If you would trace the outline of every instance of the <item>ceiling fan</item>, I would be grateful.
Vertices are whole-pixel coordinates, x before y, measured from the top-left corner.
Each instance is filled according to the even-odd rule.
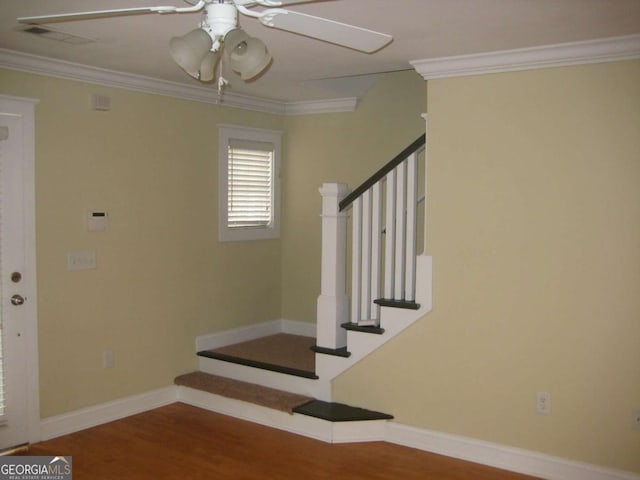
[[[165,6],[130,8],[25,17],[18,18],[19,23],[38,24],[151,13],[169,14],[174,13],[191,13],[203,10],[203,19],[197,28],[179,37],[173,37],[169,44],[171,55],[175,62],[191,76],[203,82],[214,80],[214,72],[224,46],[231,68],[239,74],[243,80],[250,80],[256,77],[270,65],[272,58],[263,42],[246,34],[238,25],[238,13],[257,19],[265,26],[284,30],[367,53],[372,53],[386,46],[393,39],[390,35],[347,24],[278,7],[285,5],[310,2],[316,0],[183,0],[192,6],[185,7]],[[219,88],[226,84],[226,80],[219,76]],[[266,7],[260,10],[252,10],[255,6]]]

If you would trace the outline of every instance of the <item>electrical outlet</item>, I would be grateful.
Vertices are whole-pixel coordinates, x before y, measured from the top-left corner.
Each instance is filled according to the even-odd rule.
[[[632,425],[634,429],[639,430],[640,430],[640,408],[639,410],[635,410],[633,413],[632,420]]]
[[[536,409],[539,414],[546,415],[551,415],[551,394],[547,392],[538,392],[537,395]]]

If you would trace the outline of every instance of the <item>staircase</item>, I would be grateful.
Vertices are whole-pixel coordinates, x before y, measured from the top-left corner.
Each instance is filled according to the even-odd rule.
[[[388,414],[332,403],[331,381],[336,377],[431,311],[431,257],[419,253],[424,231],[424,194],[420,193],[419,185],[424,185],[426,134],[415,141],[360,186],[352,191],[343,183],[324,184],[320,190],[322,197],[322,246],[321,291],[317,304],[317,322],[314,333],[309,331],[309,325],[292,322],[273,322],[198,338],[196,346],[200,364],[196,382],[190,386],[188,377],[180,379],[182,401],[271,426],[332,442],[374,440],[383,438],[384,422],[392,417]],[[288,412],[278,412],[267,407],[221,395],[211,388],[198,387],[197,384],[216,383],[221,383],[246,382],[252,385],[312,398]],[[281,365],[287,362],[266,362],[241,352],[256,342],[263,343],[271,341],[271,335],[299,335],[295,342],[307,342],[315,355],[310,367],[300,368],[296,365]],[[351,217],[351,244],[347,245],[347,229]],[[347,295],[347,277],[350,277],[350,294]]]
[[[426,157],[421,169],[418,161],[425,150],[426,134],[416,140],[366,181],[351,193],[345,184],[324,184],[320,191],[323,201],[322,281],[317,313],[316,375],[328,382],[389,340],[430,311],[432,303],[431,286],[432,258],[418,253],[418,240],[421,232],[419,228],[425,215],[418,216],[418,206],[424,203],[425,195],[420,195],[419,182],[420,173],[425,171]],[[351,279],[350,300],[346,293],[347,263],[347,209],[352,211],[351,234]]]

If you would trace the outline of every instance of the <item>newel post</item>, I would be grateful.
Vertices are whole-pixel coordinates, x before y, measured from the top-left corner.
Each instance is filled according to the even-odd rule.
[[[322,197],[322,247],[321,270],[321,292],[317,302],[317,346],[329,349],[337,349],[346,346],[346,331],[339,325],[348,322],[349,300],[346,294],[347,218],[346,212],[339,212],[339,202],[351,191],[346,184],[338,183],[324,183],[319,190]]]

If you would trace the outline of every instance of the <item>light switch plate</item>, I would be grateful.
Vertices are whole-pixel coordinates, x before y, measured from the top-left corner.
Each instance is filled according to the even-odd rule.
[[[69,252],[67,255],[67,271],[73,271],[95,269],[97,268],[96,255],[96,251],[77,251],[75,252]]]

